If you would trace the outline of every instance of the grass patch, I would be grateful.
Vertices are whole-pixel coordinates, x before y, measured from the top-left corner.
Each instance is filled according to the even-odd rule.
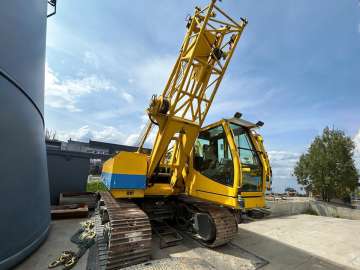
[[[92,181],[87,183],[86,191],[89,192],[106,191],[107,191],[107,189],[103,182],[101,181]]]

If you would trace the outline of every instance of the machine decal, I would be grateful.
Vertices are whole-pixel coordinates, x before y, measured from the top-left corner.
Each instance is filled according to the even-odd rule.
[[[107,188],[112,189],[145,189],[146,185],[146,177],[145,175],[141,175],[119,174],[115,174],[103,172],[101,177]]]

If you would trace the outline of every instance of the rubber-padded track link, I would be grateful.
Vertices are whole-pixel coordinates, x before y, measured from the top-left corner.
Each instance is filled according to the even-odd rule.
[[[114,269],[118,269],[144,262],[149,260],[151,255],[151,244],[152,232],[150,223],[147,215],[135,203],[124,200],[115,200],[109,192],[101,192],[100,195],[105,204],[105,208],[109,217],[110,231],[110,235],[107,247],[107,253],[106,270]]]
[[[197,202],[191,206],[196,208],[200,211],[206,213],[210,215],[212,219],[216,229],[216,235],[214,240],[208,242],[204,241],[201,241],[202,244],[206,246],[211,248],[223,245],[231,241],[236,235],[238,231],[238,226],[235,218],[233,214],[226,208],[211,204],[207,203],[201,203]]]

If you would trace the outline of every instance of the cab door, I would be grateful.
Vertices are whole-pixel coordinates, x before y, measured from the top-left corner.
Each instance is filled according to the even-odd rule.
[[[242,175],[241,176],[241,181],[239,185],[239,194],[245,201],[245,208],[249,208],[264,207],[265,202],[264,199],[264,192],[263,190],[264,186],[263,182],[264,176],[264,171],[259,149],[257,150],[250,130],[246,128],[236,124],[230,122],[230,127],[234,135],[234,140],[239,154],[241,166]]]
[[[190,187],[188,191],[190,195],[199,198],[235,208],[238,208],[237,194],[238,180],[238,170],[235,170],[235,166],[239,166],[238,158],[230,129],[222,122],[201,131],[195,144],[193,154],[193,169],[190,173],[191,184],[188,186]]]

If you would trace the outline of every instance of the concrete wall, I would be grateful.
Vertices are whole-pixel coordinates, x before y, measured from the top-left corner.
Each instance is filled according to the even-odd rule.
[[[340,218],[355,220],[360,220],[360,209],[353,209],[332,204],[330,204],[325,202],[308,199],[306,200],[299,200],[277,201],[267,201],[267,205],[270,209],[271,213],[270,217],[276,217],[294,215],[302,214],[311,212],[315,212],[317,215],[324,216]]]
[[[310,209],[315,212],[319,215],[324,216],[334,217],[348,219],[356,220],[360,220],[360,209],[353,209],[345,207],[335,205],[319,201],[311,201],[310,204]]]
[[[308,210],[310,206],[308,201],[267,201],[267,206],[270,207],[271,214],[270,217],[274,217],[285,216],[302,214],[308,211]]]

